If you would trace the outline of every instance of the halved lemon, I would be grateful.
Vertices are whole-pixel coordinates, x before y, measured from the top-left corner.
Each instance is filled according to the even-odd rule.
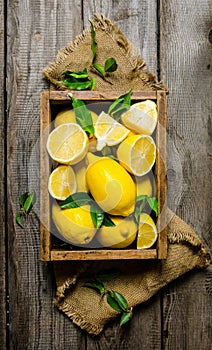
[[[82,160],[85,156],[87,152],[88,148],[88,138],[85,132],[78,124],[74,123],[65,123],[67,124],[62,124],[55,128],[50,134],[47,141],[47,149],[49,154],[52,159],[62,164],[75,164]]]
[[[149,215],[145,213],[141,213],[139,223],[138,233],[137,240],[137,249],[147,249],[153,246],[157,239],[158,235],[156,226],[153,220]]]
[[[129,110],[122,114],[121,119],[124,125],[131,130],[137,133],[148,135],[151,135],[154,131],[157,124],[158,115],[157,111],[157,107],[155,103],[154,102],[150,100],[146,100],[146,101],[136,103],[131,106]]]
[[[97,150],[99,151],[103,149],[106,145],[109,146],[113,146],[118,144],[124,140],[126,138],[130,131],[126,127],[119,123],[103,111],[99,116],[95,124],[95,135],[97,139]]]
[[[155,162],[156,156],[156,146],[154,141],[152,137],[147,135],[133,135],[126,138],[119,146],[117,150],[117,156],[119,160],[121,165],[127,169],[131,174],[138,176],[142,176],[148,173],[152,168]]]
[[[49,192],[53,198],[57,199],[58,200],[64,200],[73,193],[76,192],[77,186],[76,177],[75,179],[75,174],[71,166],[67,165],[61,165],[54,169],[49,178],[48,187]]]

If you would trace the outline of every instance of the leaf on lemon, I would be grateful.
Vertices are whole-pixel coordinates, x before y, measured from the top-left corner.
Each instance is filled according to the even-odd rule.
[[[131,99],[132,87],[129,92],[123,95],[122,95],[111,104],[108,110],[108,114],[110,114],[114,119],[118,121],[123,113],[130,108],[131,103]]]
[[[151,209],[155,212],[156,216],[158,216],[158,202],[156,198],[157,197],[149,197],[148,196],[147,201]]]
[[[79,192],[75,193],[66,198],[61,204],[60,202],[60,208],[63,209],[67,209],[76,208],[85,205],[86,205],[93,201],[92,200],[90,196],[85,192]]]
[[[105,211],[104,216],[103,225],[107,227],[116,226],[114,222],[112,221],[111,216],[107,213]]]
[[[94,203],[92,203],[90,207],[90,212],[93,223],[95,228],[99,229],[101,226],[103,222],[104,218],[104,212]]]
[[[72,101],[72,106],[73,106],[76,117],[76,119],[77,123],[81,126],[84,131],[89,134],[94,134],[94,128],[91,114],[89,110],[87,108],[85,104],[82,100],[77,99],[68,94]]]

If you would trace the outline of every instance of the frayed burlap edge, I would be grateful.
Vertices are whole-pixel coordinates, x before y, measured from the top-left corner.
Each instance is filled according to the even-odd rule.
[[[177,216],[169,209],[167,209],[167,219],[169,223],[170,228],[167,235],[169,245],[170,244],[184,244],[188,245],[195,250],[199,258],[198,266],[195,268],[205,268],[211,264],[211,258],[209,254],[201,241],[188,224],[187,224],[181,219]],[[89,266],[89,262],[84,262],[79,268],[72,277],[68,278],[62,286],[57,289],[57,297],[54,301],[55,305],[70,318],[71,318],[74,323],[82,329],[93,335],[99,335],[104,328],[104,326],[96,325],[92,324],[84,319],[76,310],[65,301],[65,292],[75,284],[80,274],[86,271]],[[152,294],[146,301],[154,295]],[[187,272],[191,271],[188,268]]]
[[[54,302],[56,306],[70,318],[72,319],[73,323],[80,327],[81,329],[85,330],[89,333],[91,334],[98,335],[103,330],[104,326],[99,326],[92,324],[89,322],[85,321],[83,317],[72,307],[63,300],[62,301],[58,299]]]
[[[114,43],[117,43],[121,52],[125,56],[132,67],[132,71],[134,72],[134,75],[139,77],[146,88],[152,90],[163,90],[167,91],[167,87],[162,82],[158,82],[155,75],[149,71],[145,61],[140,56],[136,55],[136,50],[134,45],[128,40],[120,29],[107,18],[102,14],[95,14],[92,22],[95,28],[99,28],[103,30],[113,39]],[[67,90],[67,88],[62,86],[57,80],[52,77],[52,73],[56,70],[58,66],[66,60],[66,57],[70,55],[80,43],[84,40],[85,36],[90,35],[90,27],[88,27],[72,41],[71,44],[59,50],[57,55],[54,61],[44,68],[42,72],[45,77],[59,90]]]

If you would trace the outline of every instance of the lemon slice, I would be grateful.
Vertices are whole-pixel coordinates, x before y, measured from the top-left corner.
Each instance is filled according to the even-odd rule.
[[[103,149],[106,145],[109,146],[113,146],[118,144],[124,140],[126,138],[130,131],[121,124],[114,120],[114,119],[104,112],[102,112],[99,116],[95,124],[95,135],[97,139],[97,150],[99,151]]]
[[[138,233],[137,240],[137,249],[147,249],[153,246],[157,239],[157,231],[155,223],[149,215],[145,213],[141,213],[140,217]]]
[[[117,150],[117,156],[122,166],[126,168],[131,174],[138,176],[142,176],[148,173],[152,168],[155,162],[156,156],[156,146],[152,137],[147,135],[133,135],[126,138],[119,146]]]
[[[52,159],[60,163],[65,164],[75,164],[82,160],[85,156],[87,152],[88,146],[88,139],[86,134],[82,128],[78,124],[72,123],[67,123],[58,126],[51,132],[48,138],[47,143],[47,149],[49,154]]]
[[[64,200],[73,193],[76,192],[77,186],[75,175],[75,174],[71,166],[65,165],[60,165],[52,172],[49,178],[48,187],[49,192],[53,198],[60,200]]]
[[[67,123],[76,123],[76,118],[74,110],[69,108],[65,108],[67,109],[64,109],[57,114],[54,122],[54,126],[56,127],[62,124]],[[98,117],[98,116],[95,112],[91,111],[90,110],[92,118],[94,124],[95,123]]]
[[[158,115],[157,111],[157,107],[155,103],[151,100],[147,100],[143,102],[139,102],[132,105],[129,110],[122,114],[122,115],[121,119],[124,125],[131,130],[137,133],[148,135],[151,135],[154,131],[157,124]]]

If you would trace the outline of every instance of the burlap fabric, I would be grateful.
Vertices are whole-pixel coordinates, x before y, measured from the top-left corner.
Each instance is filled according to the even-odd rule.
[[[103,272],[112,269],[120,272],[119,276],[109,282],[105,283],[106,288],[115,290],[123,294],[131,308],[149,299],[163,287],[181,275],[195,268],[206,268],[210,262],[210,257],[207,253],[201,241],[191,228],[177,216],[167,209],[168,235],[168,255],[166,260],[127,261],[87,262],[58,262],[54,264],[57,287],[57,297],[54,303],[80,327],[90,333],[97,335],[103,330],[105,324],[119,314],[109,306],[104,298],[100,298],[99,294],[93,290],[84,286],[84,282],[97,275],[99,271]],[[135,55],[135,50],[118,28],[103,16],[95,16],[93,23],[96,28],[96,35],[98,46],[98,54],[97,59],[98,63],[103,64],[106,58],[114,56],[118,63],[118,70],[108,77],[109,83],[105,81],[92,72],[90,73],[97,78],[97,90],[123,90],[128,91],[130,86],[136,90],[149,90],[166,89],[162,83],[158,83],[154,75],[149,72],[143,60]],[[62,88],[57,82],[61,77],[63,71],[67,69],[74,71],[82,69],[90,64],[91,58],[91,45],[90,29],[87,29],[70,45],[59,52],[54,62],[44,69],[43,73],[50,81],[54,88]]]
[[[62,79],[61,78],[64,71],[68,70],[73,71],[83,70],[86,66],[88,68],[89,76],[95,77],[97,81],[96,90],[104,91],[109,90],[128,90],[132,87],[134,92],[135,91],[166,89],[165,85],[161,82],[157,82],[156,76],[149,71],[144,60],[136,55],[135,47],[128,41],[119,28],[108,19],[103,16],[95,15],[93,22],[95,28],[98,47],[95,61],[103,66],[106,59],[113,56],[117,61],[118,67],[116,71],[108,74],[106,82],[99,75],[92,71],[89,67],[92,58],[91,45],[91,40],[90,27],[84,30],[82,34],[78,35],[72,43],[59,51],[54,61],[47,66],[43,71],[44,76],[50,81],[54,89],[66,90],[66,88],[57,81]]]

